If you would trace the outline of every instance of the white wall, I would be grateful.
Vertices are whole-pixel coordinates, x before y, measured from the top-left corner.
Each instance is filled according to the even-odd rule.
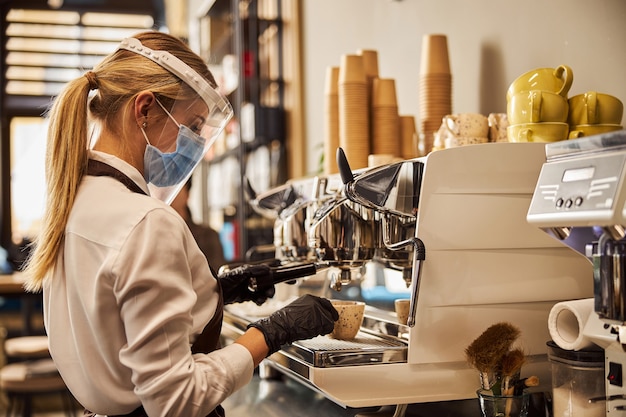
[[[328,66],[338,66],[342,54],[355,53],[357,49],[374,49],[378,51],[380,76],[395,79],[400,113],[419,117],[418,83],[422,35],[432,33],[447,34],[453,85],[453,112],[506,112],[506,90],[510,82],[523,73],[534,68],[569,65],[575,74],[570,96],[592,90],[616,95],[626,104],[626,0],[311,0],[302,0],[303,24],[303,66],[305,81],[304,89],[308,159],[306,172],[314,172],[318,165],[324,129],[323,94],[325,71]]]

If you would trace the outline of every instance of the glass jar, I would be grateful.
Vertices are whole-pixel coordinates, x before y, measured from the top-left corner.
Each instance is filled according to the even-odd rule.
[[[564,350],[552,341],[547,342],[549,359],[551,364],[552,376],[553,417],[604,417],[606,413],[604,401],[590,403],[589,399],[595,397],[605,397],[605,379],[604,352],[601,348],[593,349],[584,349],[577,351]]]

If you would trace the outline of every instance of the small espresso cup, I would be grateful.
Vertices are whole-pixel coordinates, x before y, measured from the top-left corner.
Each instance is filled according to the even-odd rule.
[[[541,123],[530,123],[510,125],[507,129],[509,142],[553,142],[568,139],[569,127],[567,123],[554,123],[545,122]]]
[[[360,301],[340,300],[331,300],[331,302],[339,314],[339,318],[335,323],[334,328],[330,335],[333,338],[343,340],[350,340],[355,338],[359,331],[364,318],[365,303]]]
[[[621,123],[624,108],[623,104],[617,97],[607,94],[592,91],[574,96],[569,99],[569,109],[568,122],[570,126],[581,125],[603,124],[618,125]]]
[[[532,90],[517,93],[511,96],[507,103],[507,115],[510,124],[549,122],[566,123],[568,116],[568,100],[559,94],[547,91],[537,90]]]
[[[410,308],[410,299],[395,299],[394,302],[394,306],[397,317],[398,324],[406,325],[407,324]]]
[[[573,80],[573,72],[567,65],[560,65],[555,68],[540,68],[534,69],[523,74],[516,78],[510,85],[507,91],[507,99],[519,92],[525,91],[538,90],[549,91],[566,97],[571,87]]]
[[[443,124],[448,131],[448,136],[461,137],[488,137],[489,129],[488,119],[485,115],[477,113],[460,113],[456,114],[451,114],[443,117]]]

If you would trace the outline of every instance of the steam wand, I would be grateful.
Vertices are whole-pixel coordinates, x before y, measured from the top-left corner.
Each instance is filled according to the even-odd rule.
[[[412,275],[411,279],[413,286],[410,302],[409,313],[407,321],[407,326],[414,327],[417,307],[417,299],[419,291],[419,287],[421,280],[421,271],[422,273],[421,263],[425,260],[426,252],[424,243],[417,237],[415,237],[394,243],[388,242],[388,237],[387,228],[383,228],[384,243],[387,248],[394,251],[403,249],[408,246],[413,246]]]

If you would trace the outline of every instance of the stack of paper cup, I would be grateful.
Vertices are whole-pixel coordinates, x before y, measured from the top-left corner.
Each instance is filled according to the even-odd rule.
[[[403,115],[399,117],[400,123],[401,151],[400,156],[404,159],[411,159],[420,156],[418,146],[418,138],[416,129],[415,118],[414,116]]]
[[[447,41],[446,35],[438,34],[423,35],[420,68],[419,93],[420,111],[420,150],[424,155],[432,151],[434,135],[441,125],[443,116],[452,113],[452,76],[450,70]]]
[[[341,58],[341,63],[339,68],[338,85],[339,119],[339,142],[345,153],[351,168],[356,169],[367,167],[370,152],[369,117],[369,112],[367,88],[367,82],[362,55],[345,54]]]
[[[328,67],[326,73],[324,96],[325,114],[324,161],[324,174],[330,174],[337,173],[338,169],[335,155],[340,143],[339,138],[339,102],[338,89],[339,67]]]
[[[373,80],[371,113],[372,115],[372,150],[374,154],[388,154],[398,156],[401,154],[401,139],[399,131],[399,120],[397,100],[395,84],[395,80],[387,78],[377,78]]]

